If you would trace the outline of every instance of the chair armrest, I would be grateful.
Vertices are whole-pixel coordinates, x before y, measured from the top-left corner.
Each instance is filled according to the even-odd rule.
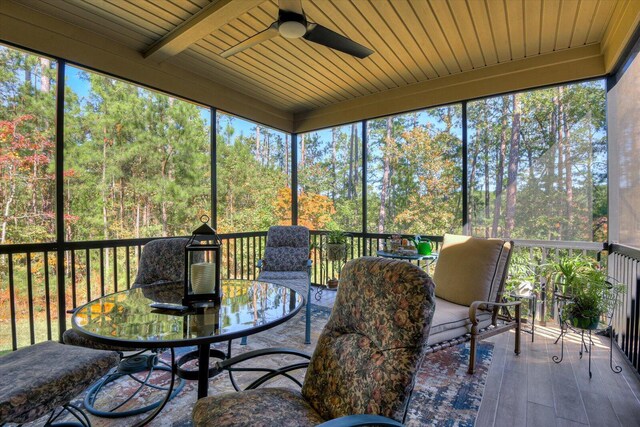
[[[508,307],[517,306],[521,305],[521,301],[515,301],[500,303],[496,302],[482,301],[474,301],[469,308],[469,317],[473,325],[478,325],[479,323],[477,316],[477,310],[480,308],[484,308],[488,309],[496,307]]]
[[[359,426],[369,426],[373,425],[380,426],[403,426],[403,424],[393,419],[378,415],[362,414],[357,415],[349,415],[329,420],[317,426],[320,427],[336,427]]]
[[[264,263],[262,259],[261,259],[259,260],[258,260],[256,265],[258,269],[262,269]]]

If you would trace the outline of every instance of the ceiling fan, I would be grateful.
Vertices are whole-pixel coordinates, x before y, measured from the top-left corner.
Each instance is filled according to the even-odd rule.
[[[366,57],[373,53],[371,49],[359,44],[321,25],[307,21],[302,7],[301,0],[278,0],[279,9],[278,19],[266,29],[222,52],[220,56],[227,58],[274,37],[279,35],[291,39],[303,38],[307,40],[351,55],[361,59]]]

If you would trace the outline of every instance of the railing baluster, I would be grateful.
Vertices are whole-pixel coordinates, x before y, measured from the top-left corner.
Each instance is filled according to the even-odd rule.
[[[104,253],[105,249],[100,247],[99,251],[100,273],[100,296],[104,296],[105,294],[105,272],[104,257]]]
[[[130,265],[131,249],[129,245],[127,245],[126,247],[125,245],[126,257],[125,261],[126,269],[126,288],[129,289],[131,284],[130,283],[131,272],[130,269]]]
[[[118,248],[114,246],[113,251],[113,290],[114,292],[118,292],[117,271],[117,258]]]
[[[9,297],[11,321],[12,341],[12,350],[16,351],[17,347],[17,324],[16,311],[15,290],[14,277],[13,258],[13,254],[8,254],[9,283]]]
[[[45,297],[46,316],[47,322],[47,339],[50,340],[52,339],[51,314],[51,310],[50,303],[51,305],[50,297],[49,274],[49,270],[48,253],[46,250],[44,253],[44,275]]]
[[[29,300],[28,303],[29,321],[30,343],[33,344],[35,343],[34,313],[33,306],[33,283],[32,279],[31,258],[31,252],[27,252],[26,256],[27,278],[27,284],[28,296]]]
[[[85,254],[85,258],[86,278],[86,296],[87,298],[85,302],[88,302],[92,300],[91,293],[91,271],[90,250],[86,248]]]
[[[76,269],[75,250],[71,250],[71,283],[72,299],[72,303],[74,308],[77,307],[77,303],[76,280]]]

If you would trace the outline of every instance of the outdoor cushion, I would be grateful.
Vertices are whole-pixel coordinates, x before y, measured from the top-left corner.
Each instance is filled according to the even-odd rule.
[[[495,301],[509,251],[504,250],[504,246],[509,244],[497,239],[484,239],[457,235],[445,234],[443,246],[440,251],[433,277],[436,287],[436,296],[445,300],[468,307],[475,301]],[[462,259],[466,268],[460,268]]]
[[[306,402],[299,391],[280,388],[264,388],[256,390],[249,390],[242,393],[223,393],[215,396],[215,404],[211,404],[209,400],[202,399],[197,402],[193,411],[193,426],[232,425],[240,425],[262,427],[272,426],[291,427],[299,427],[316,426],[325,420]]]
[[[300,294],[303,298],[307,299],[307,292],[309,288],[309,277],[307,273],[303,273],[307,276],[304,278],[294,279],[290,280],[286,279],[268,279],[264,278],[262,272],[258,278],[259,281],[263,281],[285,286],[295,291]]]
[[[137,275],[133,287],[137,284],[151,284],[167,282],[178,282],[184,280],[184,249],[190,239],[186,238],[167,238],[153,240],[146,243],[143,250],[143,254],[140,259]],[[196,257],[202,257],[202,253],[196,253]],[[201,261],[197,258],[194,262]]]
[[[404,261],[379,258],[363,257],[347,263],[341,273],[341,284],[331,316],[320,337],[305,377],[302,394],[323,418],[330,419],[352,414],[374,414],[402,420],[413,384],[414,375],[423,357],[434,310],[433,282],[426,272],[420,268]]]
[[[301,394],[290,390],[262,388],[255,390],[211,396],[198,400],[193,411],[194,426],[312,426],[326,420],[353,414],[381,415],[398,420],[403,420],[415,379],[415,374],[424,356],[434,310],[434,284],[426,272],[419,267],[404,261],[370,257],[362,257],[348,262],[342,270],[341,283],[331,315],[320,336],[306,372]]]
[[[428,341],[428,345],[436,344],[445,341],[470,333],[471,329],[471,322],[469,316],[469,306],[458,305],[436,297],[436,308],[432,322],[431,330]],[[479,313],[478,318],[480,322],[479,328],[490,326],[492,313],[489,311]]]
[[[309,250],[308,246],[303,248],[297,247],[271,247],[267,246],[264,256],[263,270],[268,271],[297,271],[306,269],[307,261],[309,258]]]
[[[259,275],[259,280],[268,282],[274,280],[301,280],[306,281],[309,279],[309,275],[307,271],[262,271]]]
[[[119,357],[117,352],[95,350],[61,344],[52,340],[29,346],[0,357],[0,425],[8,422],[23,423],[37,419],[59,406],[66,405],[76,396],[105,374],[118,363]]]
[[[268,231],[267,246],[274,247],[291,247],[308,248],[309,244],[309,233],[307,228],[303,226],[271,226]]]

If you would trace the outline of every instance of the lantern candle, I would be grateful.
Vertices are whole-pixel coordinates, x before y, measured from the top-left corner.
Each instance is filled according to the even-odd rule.
[[[202,294],[213,293],[215,290],[215,282],[216,264],[203,262],[201,263],[196,263],[191,265],[191,282],[193,293],[198,294]]]

